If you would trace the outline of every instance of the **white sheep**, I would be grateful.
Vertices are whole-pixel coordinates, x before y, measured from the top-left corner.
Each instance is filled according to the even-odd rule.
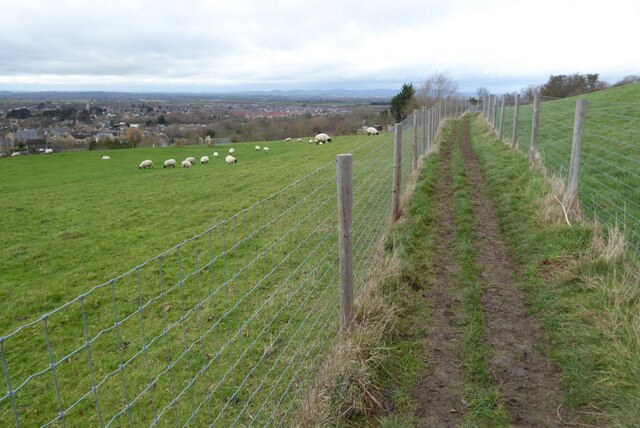
[[[332,141],[332,139],[328,134],[324,133],[318,133],[314,138],[314,142],[317,144],[321,142],[326,144],[327,143]]]
[[[47,148],[44,152],[44,154],[51,154],[53,153],[53,149],[51,148]]]
[[[260,151],[261,150],[260,146],[256,145],[255,148],[256,151]]]
[[[302,138],[297,138],[296,142],[297,141],[298,142],[302,142]]]
[[[139,169],[142,169],[153,168],[153,161],[151,160],[145,160],[141,162],[139,166]]]
[[[13,152],[11,155],[11,157],[15,157],[20,156],[20,152]]]
[[[264,147],[263,148],[264,151],[269,151],[269,147],[266,146]]]
[[[181,166],[184,168],[189,168],[193,165],[192,164],[191,162],[187,160],[183,160],[181,163]]]
[[[230,148],[229,151],[230,155],[231,154],[235,153],[235,149],[234,148]]]
[[[213,155],[215,157],[219,156],[218,152],[214,152]]]
[[[234,157],[229,155],[225,158],[225,162],[228,164],[237,163],[237,159]]]
[[[209,157],[207,156],[202,156],[200,160],[201,164],[208,164],[209,160]]]
[[[99,158],[102,160],[109,160],[111,159],[110,156],[104,155],[103,155]]]
[[[310,144],[314,143],[315,142],[314,139],[309,139],[308,142]]]
[[[194,157],[188,157],[184,159],[188,161],[192,164],[193,166],[196,162],[196,158]]]
[[[288,137],[283,141],[288,142],[292,140],[290,137]]]
[[[371,136],[372,135],[378,135],[379,132],[378,131],[375,127],[367,127],[366,129],[367,135]]]
[[[174,159],[169,159],[164,161],[163,168],[175,168],[176,166],[176,160]]]

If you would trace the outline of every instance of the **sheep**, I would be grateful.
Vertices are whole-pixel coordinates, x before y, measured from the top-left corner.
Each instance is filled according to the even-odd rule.
[[[378,131],[375,127],[367,127],[366,129],[367,135],[371,136],[372,135],[378,135],[379,132]]]
[[[266,146],[264,147],[263,148],[264,151],[269,151],[269,147]]]
[[[209,157],[207,156],[202,156],[200,160],[201,164],[208,164],[209,160]]]
[[[297,138],[296,142],[297,141],[298,142],[302,142],[302,138]]]
[[[53,149],[51,148],[47,148],[44,152],[44,154],[51,154],[53,153]]]
[[[213,155],[215,157],[219,156],[218,152],[214,152]]]
[[[328,135],[325,133],[318,133],[314,138],[314,142],[317,144],[321,142],[323,143],[327,143],[332,141],[332,138]]]
[[[230,155],[231,154],[235,153],[235,149],[234,148],[230,148],[229,151]]]
[[[225,162],[228,164],[237,163],[237,159],[234,157],[229,155],[225,158]]]
[[[11,155],[11,157],[15,157],[20,156],[20,152],[13,152]]]
[[[193,165],[192,164],[191,162],[187,160],[183,160],[181,163],[181,166],[184,168],[189,168]]]
[[[256,145],[255,148],[256,151],[260,151],[261,150],[260,146]]]
[[[308,142],[310,144],[314,143],[315,142],[314,139],[309,139]]]
[[[145,160],[141,162],[139,166],[139,169],[142,169],[153,168],[153,161],[151,160]]]
[[[195,157],[188,157],[184,159],[188,161],[192,164],[193,166],[196,162],[196,161]]]
[[[292,140],[290,137],[288,137],[283,141],[288,142]]]
[[[176,160],[174,159],[169,159],[164,161],[163,168],[175,168],[176,166]]]
[[[111,159],[110,156],[104,155],[103,155],[99,158],[102,160],[109,160]]]

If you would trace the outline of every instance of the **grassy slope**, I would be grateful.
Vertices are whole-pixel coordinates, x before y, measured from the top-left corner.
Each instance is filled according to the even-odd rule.
[[[227,149],[199,147],[123,150],[109,152],[112,161],[99,161],[99,152],[74,152],[0,160],[0,196],[4,212],[0,233],[4,241],[0,259],[0,331],[61,304],[92,287],[131,268],[280,189],[315,169],[332,161],[337,153],[350,150],[366,141],[366,137],[340,137],[333,144],[320,146],[269,141],[270,152],[255,152],[253,143],[234,144],[239,164],[225,165],[224,159]],[[197,165],[190,169],[162,169],[162,161],[169,158],[183,159],[188,156],[199,157],[206,154],[212,158],[209,165]],[[146,158],[154,160],[155,168],[151,170],[138,170],[137,163]],[[13,310],[15,301],[21,301],[18,314]],[[215,149],[222,155],[216,158],[210,156]]]
[[[595,215],[608,226],[624,223],[634,251],[640,253],[640,175],[637,170],[640,163],[640,120],[640,84],[632,84],[579,96],[588,100],[587,117],[585,126],[580,181],[581,202],[586,213],[591,216]],[[546,101],[541,106],[539,138],[539,150],[546,168],[555,175],[566,177],[571,149],[571,143],[576,97]],[[518,148],[528,154],[530,147],[532,105],[521,106],[518,133]],[[505,110],[504,140],[511,141],[513,121],[513,108]]]

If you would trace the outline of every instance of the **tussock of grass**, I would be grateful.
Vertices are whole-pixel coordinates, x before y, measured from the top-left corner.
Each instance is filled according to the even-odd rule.
[[[382,390],[376,380],[377,370],[383,362],[388,349],[385,345],[386,338],[394,334],[397,320],[397,311],[384,296],[382,290],[382,283],[400,279],[400,263],[396,255],[385,259],[362,287],[361,292],[355,302],[355,315],[353,324],[348,333],[342,334],[330,351],[327,359],[306,395],[298,411],[298,424],[303,427],[322,426],[332,426],[365,417],[380,410],[383,402]]]
[[[612,262],[619,261],[624,257],[626,245],[626,239],[624,234],[618,226],[612,227],[606,229],[596,220],[593,225],[593,231],[591,249],[592,253],[598,258],[606,262]]]

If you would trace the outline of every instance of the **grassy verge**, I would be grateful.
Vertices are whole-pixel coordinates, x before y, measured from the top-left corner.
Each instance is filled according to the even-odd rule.
[[[526,158],[509,150],[501,144],[478,122],[474,122],[472,132],[472,146],[483,166],[492,198],[496,204],[503,234],[522,270],[529,305],[543,323],[549,335],[552,358],[562,370],[566,405],[570,413],[578,414],[582,422],[620,426],[632,426],[640,420],[640,291],[640,276],[637,264],[623,256],[603,258],[606,251],[599,250],[615,243],[611,236],[603,239],[598,226],[588,223],[574,224],[573,228],[565,224],[557,207],[549,206],[553,198],[542,197],[552,191],[546,178],[538,171],[530,170]],[[557,219],[549,219],[549,212],[555,212]]]

